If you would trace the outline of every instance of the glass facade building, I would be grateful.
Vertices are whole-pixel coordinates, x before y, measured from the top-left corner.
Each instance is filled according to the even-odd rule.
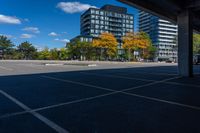
[[[139,30],[148,33],[150,37],[152,40],[154,46],[157,47],[157,59],[161,61],[172,59],[175,61],[177,61],[177,29],[178,31],[177,25],[175,25],[170,22],[159,18],[160,17],[155,16],[143,11],[139,11]]]
[[[132,14],[128,14],[126,8],[110,5],[106,5],[99,9],[97,8],[91,8],[89,9],[81,15],[81,35],[83,36],[87,36],[98,37],[101,33],[105,32],[112,33],[117,39],[119,43],[118,49],[119,48],[121,48],[122,36],[123,36],[128,32],[133,32],[134,30],[134,17]]]

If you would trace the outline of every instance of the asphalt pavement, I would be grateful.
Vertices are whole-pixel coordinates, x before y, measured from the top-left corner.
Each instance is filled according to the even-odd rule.
[[[131,63],[109,62],[96,62],[62,61],[0,61],[0,133],[91,133],[200,133],[200,124],[200,65],[194,66],[195,76],[192,78],[182,78],[178,74],[177,64],[155,63]]]

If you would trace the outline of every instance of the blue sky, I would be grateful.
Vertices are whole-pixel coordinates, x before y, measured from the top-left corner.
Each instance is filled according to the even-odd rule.
[[[29,41],[34,45],[39,48],[49,47],[50,48],[60,48],[65,46],[65,42],[76,36],[80,34],[80,15],[87,9],[92,6],[98,7],[98,8],[106,4],[111,4],[128,8],[128,13],[135,15],[135,30],[137,30],[137,10],[132,7],[130,7],[115,0],[0,0],[0,35],[5,35],[9,37],[13,41],[15,45],[19,45],[22,41]]]

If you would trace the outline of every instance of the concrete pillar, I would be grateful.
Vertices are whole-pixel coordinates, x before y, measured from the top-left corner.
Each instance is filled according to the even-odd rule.
[[[178,16],[178,63],[179,75],[185,77],[192,77],[193,75],[193,46],[192,48],[193,40],[192,42],[193,34],[192,16],[192,15],[190,11],[188,10],[184,10],[186,11],[182,11]]]

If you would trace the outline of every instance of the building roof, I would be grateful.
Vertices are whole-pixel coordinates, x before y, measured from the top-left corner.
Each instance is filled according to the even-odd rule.
[[[127,10],[127,8],[113,5],[105,4],[107,5],[102,6],[101,8],[97,8],[91,7],[80,15],[83,16],[92,9],[97,10],[99,10],[111,12],[122,14],[129,15],[133,16],[133,14],[129,14]]]
[[[127,8],[123,7],[116,6],[112,5],[107,5],[109,4],[105,5],[102,7],[100,8],[103,10],[114,12],[125,14],[127,14]]]
[[[177,18],[178,14],[183,10],[188,9],[193,12],[192,13],[194,17],[193,20],[193,25],[195,30],[200,32],[200,0],[117,0],[127,4],[128,4],[137,8],[153,14],[162,18],[168,20],[172,22],[177,23]]]

